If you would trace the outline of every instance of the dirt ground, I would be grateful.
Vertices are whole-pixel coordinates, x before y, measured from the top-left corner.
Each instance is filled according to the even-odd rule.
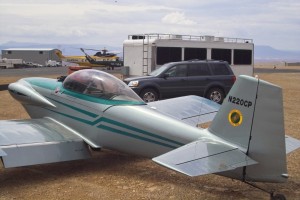
[[[180,174],[160,166],[148,159],[116,152],[106,150],[99,152],[93,152],[93,159],[23,167],[8,169],[4,169],[0,164],[0,200],[5,199],[270,199],[267,194],[238,181],[214,175],[209,175],[193,178]],[[265,73],[263,74],[258,74],[260,78],[283,87],[284,97],[285,125],[286,134],[294,137],[300,140],[300,73]],[[290,178],[287,183],[279,184],[258,184],[270,190],[273,189],[279,193],[283,193],[289,199],[300,199],[300,149],[288,155],[288,170]],[[0,119],[18,119],[29,118],[23,108],[9,95],[7,91],[0,91]],[[0,84],[12,82],[20,77],[0,77]]]

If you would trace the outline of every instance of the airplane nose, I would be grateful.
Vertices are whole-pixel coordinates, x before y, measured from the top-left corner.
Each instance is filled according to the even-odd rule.
[[[13,97],[15,97],[20,96],[24,98],[29,97],[25,94],[23,94],[25,93],[20,91],[22,91],[22,87],[17,81],[16,83],[12,83],[8,85],[8,90]]]
[[[27,104],[43,106],[46,106],[57,107],[49,101],[44,97],[32,88],[29,83],[23,80],[20,80],[20,81],[13,83],[9,84],[8,89],[8,90],[13,98],[14,98],[18,101],[23,104]]]

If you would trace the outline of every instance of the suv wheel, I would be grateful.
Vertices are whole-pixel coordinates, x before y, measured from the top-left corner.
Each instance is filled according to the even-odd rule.
[[[158,93],[153,89],[144,89],[140,94],[140,96],[146,103],[149,102],[157,101],[158,99]]]
[[[222,89],[218,88],[211,88],[207,93],[206,98],[207,98],[217,103],[221,104],[223,101],[225,97],[225,95]]]

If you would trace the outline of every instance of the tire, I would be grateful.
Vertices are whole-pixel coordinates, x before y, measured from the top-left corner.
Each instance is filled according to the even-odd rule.
[[[286,200],[285,196],[282,194],[276,194],[276,195],[271,197],[271,200]]]
[[[140,96],[144,102],[148,103],[149,102],[157,101],[158,99],[158,92],[153,89],[147,88],[143,90],[142,91],[140,94]]]
[[[219,88],[216,87],[214,88],[209,89],[209,90],[206,95],[206,98],[220,104],[222,103],[225,97],[225,94],[223,90]]]

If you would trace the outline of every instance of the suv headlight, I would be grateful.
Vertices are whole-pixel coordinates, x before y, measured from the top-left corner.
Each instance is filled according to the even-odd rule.
[[[128,85],[130,87],[137,87],[139,83],[139,81],[130,81]]]

